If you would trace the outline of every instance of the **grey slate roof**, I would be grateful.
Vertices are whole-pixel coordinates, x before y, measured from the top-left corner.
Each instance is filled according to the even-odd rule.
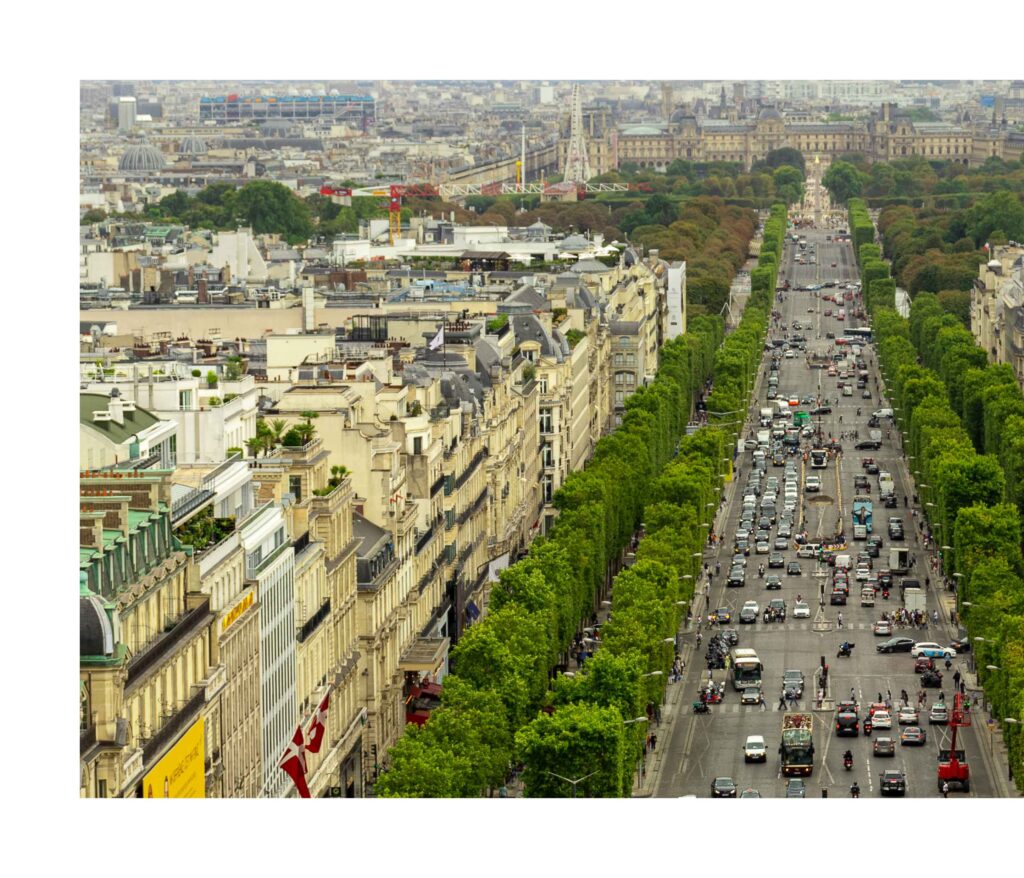
[[[510,318],[517,345],[529,341],[539,342],[541,355],[555,359],[559,362],[563,361],[562,348],[546,330],[536,315],[532,314],[512,314]]]

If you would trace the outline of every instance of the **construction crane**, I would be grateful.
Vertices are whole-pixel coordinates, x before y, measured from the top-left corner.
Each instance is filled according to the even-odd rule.
[[[319,189],[320,194],[345,205],[351,205],[351,197],[383,197],[388,199],[389,240],[392,245],[400,237],[402,197],[453,199],[474,195],[493,196],[511,194],[529,194],[554,195],[563,193],[562,184],[521,183],[499,183],[456,184],[394,183],[361,188],[344,187],[325,183]],[[592,193],[638,191],[652,193],[653,189],[649,183],[624,184],[600,184],[576,183],[577,198],[581,200]]]
[[[959,787],[964,792],[969,791],[969,770],[965,750],[957,748],[958,728],[971,726],[970,712],[964,708],[964,699],[959,692],[954,695],[954,706],[947,725],[952,731],[949,750],[940,747],[938,755],[937,787],[942,792],[944,784],[948,783],[951,788]]]

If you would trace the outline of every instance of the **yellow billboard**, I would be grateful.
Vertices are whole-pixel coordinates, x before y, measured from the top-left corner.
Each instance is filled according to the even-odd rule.
[[[204,722],[201,718],[191,726],[174,746],[146,775],[144,781],[144,798],[205,798],[205,749]]]

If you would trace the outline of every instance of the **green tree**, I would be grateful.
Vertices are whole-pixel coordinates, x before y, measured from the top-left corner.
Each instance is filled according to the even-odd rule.
[[[822,178],[822,183],[828,191],[833,201],[837,203],[845,203],[850,199],[860,195],[866,181],[866,176],[849,163],[839,160],[832,163]]]
[[[310,206],[282,184],[270,181],[258,180],[248,183],[239,190],[234,200],[234,212],[239,222],[252,227],[255,234],[279,233],[290,243],[303,243],[314,233]]]

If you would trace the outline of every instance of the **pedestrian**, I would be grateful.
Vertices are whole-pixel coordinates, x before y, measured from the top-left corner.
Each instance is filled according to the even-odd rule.
[[[650,746],[652,751],[656,750],[657,737],[656,733],[650,736]]]
[[[944,799],[948,798],[949,789],[949,785],[947,781],[943,781],[942,792]]]
[[[817,700],[816,707],[820,709],[824,698],[824,689],[819,687],[817,691]]]
[[[786,710],[786,702],[785,691],[784,689],[780,695],[779,705],[779,709],[783,711]]]
[[[954,685],[957,687],[959,687],[961,676],[959,668],[953,675]]]
[[[965,684],[962,680],[959,684],[959,688],[960,690],[961,696],[965,696],[966,692],[966,688]]]
[[[837,618],[838,620],[838,628],[842,629],[843,627],[843,616],[841,611],[840,611]]]
[[[764,697],[763,690],[759,695],[759,703],[761,711],[766,711],[767,707],[766,706],[766,702]]]
[[[901,706],[907,706],[909,702],[909,697],[907,692],[904,688],[901,692]]]
[[[850,694],[850,698],[851,702],[856,700],[854,687],[851,687]]]
[[[886,697],[886,701],[887,707],[891,708],[892,697],[891,694],[891,690],[887,689]]]

